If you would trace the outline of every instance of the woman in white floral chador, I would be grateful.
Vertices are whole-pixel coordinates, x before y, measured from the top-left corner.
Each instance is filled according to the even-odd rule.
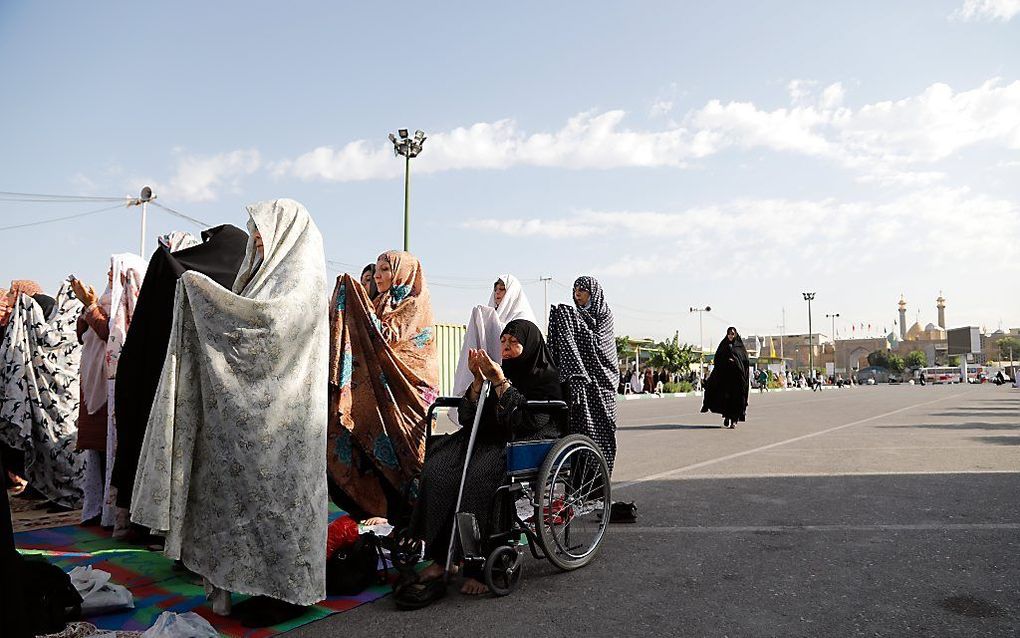
[[[265,596],[296,605],[310,605],[325,597],[325,556],[327,513],[326,462],[328,321],[322,237],[304,206],[294,201],[284,199],[248,206],[250,242],[231,292],[195,271],[184,273],[178,284],[170,345],[143,444],[131,505],[132,521],[166,533],[165,553],[205,578],[216,613],[230,613],[230,592]]]

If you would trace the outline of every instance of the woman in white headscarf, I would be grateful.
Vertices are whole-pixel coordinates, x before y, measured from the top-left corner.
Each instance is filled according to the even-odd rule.
[[[328,342],[328,316],[322,236],[305,208],[296,201],[281,199],[248,206],[250,239],[233,290],[226,290],[208,277],[190,270],[177,283],[173,325],[167,356],[144,438],[131,503],[132,521],[166,533],[165,554],[203,576],[214,613],[229,615],[231,591],[274,599],[253,598],[252,612],[310,605],[324,599],[327,513],[326,459]]]
[[[472,310],[456,371],[453,396],[462,396],[475,378],[468,368],[468,351],[474,349],[483,349],[496,364],[501,363],[501,352],[500,335],[507,324],[514,320],[521,319],[537,324],[533,310],[518,279],[511,274],[501,275],[495,282],[488,304],[475,306]]]
[[[142,257],[129,253],[112,255],[107,287],[102,297],[97,297],[95,289],[76,279],[72,280],[72,289],[85,306],[77,322],[78,340],[83,344],[80,385],[81,399],[79,410],[77,449],[86,453],[86,471],[83,487],[82,524],[100,524],[105,527],[115,526],[115,536],[122,536],[128,524],[126,511],[122,512],[118,521],[114,493],[111,489],[110,482],[116,445],[116,424],[111,401],[118,362],[147,266]]]

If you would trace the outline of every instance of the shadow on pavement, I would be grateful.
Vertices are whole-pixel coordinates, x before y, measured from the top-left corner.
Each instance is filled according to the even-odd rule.
[[[639,425],[625,425],[617,426],[617,430],[686,430],[709,429],[723,429],[721,422],[719,425],[689,424],[661,424]]]
[[[972,440],[991,444],[1007,446],[1016,446],[1020,445],[1020,436],[989,436],[985,437],[972,437]]]
[[[996,474],[775,477],[650,481],[622,490],[616,497],[636,501],[640,509],[638,525],[611,525],[601,552],[588,567],[564,574],[548,563],[526,559],[518,590],[506,598],[462,596],[452,586],[448,596],[431,607],[410,614],[397,612],[390,598],[292,631],[286,638],[322,638],[340,635],[440,635],[452,637],[568,635],[585,636],[876,637],[960,636],[998,638],[1015,634],[1020,611],[1017,524],[1020,520],[1020,474]]]
[[[967,422],[969,423],[923,424],[909,425],[895,425],[877,426],[881,429],[910,429],[914,428],[927,429],[956,430],[990,430],[994,431],[1009,430],[1020,430],[1020,424],[1014,423]]]

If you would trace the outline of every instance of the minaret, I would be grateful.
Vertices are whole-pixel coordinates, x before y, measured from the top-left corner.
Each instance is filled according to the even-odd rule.
[[[898,305],[899,309],[899,319],[900,337],[902,341],[906,341],[906,302],[903,295],[901,293],[901,298]]]
[[[937,299],[938,321],[938,325],[944,330],[946,329],[945,312],[945,300],[940,290],[940,294]]]

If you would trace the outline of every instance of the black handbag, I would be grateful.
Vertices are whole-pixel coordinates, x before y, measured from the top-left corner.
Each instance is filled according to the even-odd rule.
[[[18,568],[19,578],[17,585],[22,588],[25,606],[24,612],[33,634],[56,633],[64,630],[67,622],[80,617],[82,598],[71,582],[70,577],[58,567],[41,558],[31,557],[22,557]]]
[[[353,596],[359,594],[374,584],[384,584],[387,579],[387,569],[380,540],[373,532],[362,533],[353,545],[340,550],[332,557],[327,560],[326,571],[326,588],[329,595]]]
[[[612,502],[610,509],[610,523],[636,523],[637,519],[637,505],[633,502]]]

